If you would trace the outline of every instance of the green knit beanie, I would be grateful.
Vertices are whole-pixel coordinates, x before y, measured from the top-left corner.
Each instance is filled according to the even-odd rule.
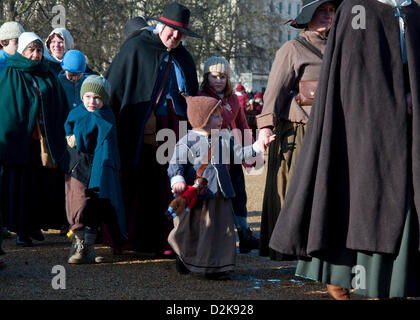
[[[109,83],[108,80],[101,76],[93,75],[91,75],[86,78],[82,84],[81,90],[80,93],[81,98],[83,98],[83,95],[88,92],[92,92],[98,94],[101,98],[104,104],[104,105],[108,103],[110,95],[111,88]]]

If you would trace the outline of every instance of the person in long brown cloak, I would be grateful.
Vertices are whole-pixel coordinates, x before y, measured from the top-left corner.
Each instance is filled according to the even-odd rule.
[[[345,0],[338,10],[328,40],[316,96],[307,129],[291,183],[270,241],[270,247],[279,252],[299,257],[296,275],[347,289],[346,293],[336,297],[349,299],[348,289],[356,289],[356,293],[378,298],[418,296],[420,292],[419,261],[419,217],[417,208],[420,204],[417,194],[420,190],[420,77],[420,43],[417,38],[420,33],[420,6],[416,1],[382,0]],[[356,280],[358,269],[363,276],[359,284]]]

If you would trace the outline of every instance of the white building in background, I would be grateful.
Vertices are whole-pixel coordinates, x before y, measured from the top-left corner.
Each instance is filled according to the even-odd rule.
[[[284,25],[285,22],[291,19],[295,19],[301,10],[301,0],[257,0],[264,1],[265,8],[265,12],[260,14],[267,15],[273,20],[278,21],[278,25],[274,25],[270,31],[272,34],[272,38],[268,40],[257,36],[256,34],[255,40],[255,44],[263,50],[267,48],[271,48],[273,52],[279,49],[284,43],[297,37],[301,30],[291,27],[290,24]],[[230,61],[233,71],[233,77],[232,81],[235,85],[241,83],[245,86],[246,90],[250,92],[264,91],[267,86],[267,82],[272,63],[274,59],[274,55],[265,59],[246,56],[246,48],[244,54],[238,53],[237,58]]]

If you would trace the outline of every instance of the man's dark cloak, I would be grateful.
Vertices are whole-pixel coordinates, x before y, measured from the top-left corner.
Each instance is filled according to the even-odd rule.
[[[413,103],[412,125],[407,113],[399,24],[395,8],[374,0],[346,0],[339,8],[329,35],[316,97],[301,150],[287,195],[271,238],[270,247],[279,252],[292,255],[321,257],[327,249],[346,248],[363,251],[394,254],[398,252],[407,211],[407,200],[410,190],[414,190],[414,205],[420,209],[420,98],[419,94],[420,78],[420,6],[415,2],[401,9],[401,13],[406,15],[406,39],[409,74]],[[353,29],[352,22],[360,11],[351,12],[356,5],[362,5],[366,12],[366,29]]]
[[[179,64],[185,76],[188,95],[196,95],[198,88],[197,74],[195,64],[191,55],[181,44],[169,52],[158,36],[149,31],[145,30],[138,35],[125,42],[111,64],[105,76],[111,84],[111,93],[110,104],[118,120],[118,132],[122,167],[131,166],[139,142],[142,138],[144,126],[151,112],[151,101],[159,88],[158,78],[159,74],[159,69],[164,59],[170,53]]]

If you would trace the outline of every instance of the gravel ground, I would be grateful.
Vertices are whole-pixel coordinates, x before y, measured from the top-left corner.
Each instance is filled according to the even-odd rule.
[[[237,254],[237,268],[231,281],[211,281],[192,275],[180,275],[176,272],[174,259],[156,259],[133,252],[126,252],[118,256],[113,256],[109,248],[97,244],[96,251],[106,259],[106,263],[95,265],[67,265],[66,259],[70,245],[69,241],[56,230],[49,230],[46,234],[46,240],[42,242],[34,241],[35,246],[31,248],[20,248],[16,246],[14,238],[4,240],[3,247],[7,254],[0,259],[8,264],[0,273],[0,300],[27,300],[31,299],[50,300],[85,300],[214,300],[331,300],[324,285],[312,281],[294,277],[295,262],[278,262],[259,256],[256,250],[248,254]],[[265,177],[265,171],[258,175],[246,175],[248,196],[249,224],[258,236]],[[65,282],[57,282],[56,273],[51,273],[56,265],[64,266]],[[53,289],[54,282],[64,286],[66,289]],[[366,299],[354,294],[353,299]]]

